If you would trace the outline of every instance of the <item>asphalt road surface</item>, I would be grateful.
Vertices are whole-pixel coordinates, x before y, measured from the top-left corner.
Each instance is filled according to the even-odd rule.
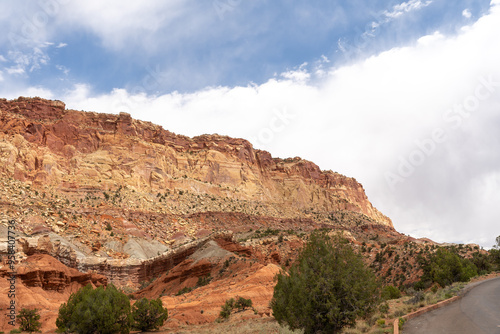
[[[500,278],[496,278],[480,284],[468,292],[463,298],[444,307],[424,314],[408,321],[403,328],[403,334],[452,334],[456,333],[479,334],[491,334],[496,333],[500,334]]]

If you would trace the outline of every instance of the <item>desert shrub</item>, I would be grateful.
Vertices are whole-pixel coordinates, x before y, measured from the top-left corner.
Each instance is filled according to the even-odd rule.
[[[41,327],[41,323],[39,322],[40,316],[37,309],[30,310],[28,309],[22,308],[24,309],[21,309],[17,318],[17,319],[20,324],[20,330],[30,332],[34,332],[39,331]]]
[[[220,312],[218,321],[220,321],[228,319],[235,308],[239,310],[240,311],[242,311],[249,307],[252,307],[252,300],[237,296],[236,299],[232,298],[228,299],[222,307]]]
[[[221,307],[221,310],[219,314],[219,317],[223,319],[228,319],[229,317],[230,316],[235,304],[235,300],[232,298],[228,299],[230,300],[226,300],[225,304]]]
[[[253,304],[251,299],[246,299],[242,297],[237,297],[237,299],[235,302],[234,307],[238,309],[239,310],[244,310],[247,308],[252,307],[252,303]]]
[[[396,287],[392,285],[386,285],[388,286],[384,286],[382,290],[382,298],[386,300],[397,299],[401,297],[401,293],[399,289]]]
[[[162,326],[164,322],[168,317],[168,313],[167,309],[163,307],[161,299],[151,300],[145,299],[147,298],[142,298],[133,305],[132,310],[133,327],[138,330],[145,331],[158,330]]]
[[[482,275],[490,273],[493,269],[494,265],[491,261],[489,255],[483,254],[479,252],[474,252],[471,260],[474,265],[475,265],[477,269],[479,274]]]
[[[404,323],[405,325],[406,319],[407,318],[404,318],[400,317],[398,321],[398,327],[401,331],[402,330]]]
[[[181,289],[174,295],[179,296],[183,294],[191,292],[194,288],[192,287],[185,287]]]
[[[298,259],[291,267],[288,275],[284,273],[278,274],[271,305],[274,316],[280,325],[286,324],[292,329],[304,329],[304,333],[314,333],[318,332],[335,333],[347,326],[353,326],[357,317],[366,317],[374,311],[379,302],[379,294],[380,286],[373,273],[364,264],[360,255],[355,253],[347,241],[341,237],[330,238],[326,233],[316,232],[311,234],[309,241],[300,254]]]
[[[465,282],[478,274],[476,266],[469,260],[461,257],[455,252],[451,250],[443,248],[439,248],[434,254],[430,255],[428,260],[422,260],[423,276],[422,274],[421,281],[414,287],[419,288],[427,288],[434,282],[438,283],[442,288],[455,282]]]
[[[408,304],[417,304],[424,300],[425,296],[425,295],[422,291],[418,290],[419,291],[415,291],[415,292],[412,298],[405,302]]]
[[[210,274],[210,273],[206,276],[201,276],[199,277],[197,282],[196,287],[201,287],[207,285],[211,282],[212,278]]]
[[[128,297],[111,284],[105,288],[101,286],[94,290],[90,284],[70,296],[68,302],[61,305],[56,323],[59,332],[86,334],[97,334],[129,333],[132,322],[130,310],[130,303]]]
[[[389,310],[389,305],[386,303],[384,303],[380,305],[379,309],[380,313],[385,314],[387,314]]]

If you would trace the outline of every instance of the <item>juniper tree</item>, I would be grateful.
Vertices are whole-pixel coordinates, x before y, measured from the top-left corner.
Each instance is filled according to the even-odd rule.
[[[56,323],[58,331],[62,332],[84,334],[112,334],[116,333],[129,334],[132,321],[130,310],[130,302],[127,296],[116,288],[112,283],[105,288],[101,286],[94,290],[90,284],[71,295],[67,303],[61,305]]]
[[[355,253],[347,241],[339,236],[333,238],[322,232],[315,232],[310,235],[309,241],[301,252],[297,260],[291,267],[288,274],[283,272],[277,275],[277,281],[271,303],[274,316],[280,325],[288,325],[292,330],[303,329],[305,333],[337,333],[344,327],[354,325],[357,318],[367,316],[374,311],[379,302],[379,295],[380,285],[372,271],[364,265],[361,256]]]

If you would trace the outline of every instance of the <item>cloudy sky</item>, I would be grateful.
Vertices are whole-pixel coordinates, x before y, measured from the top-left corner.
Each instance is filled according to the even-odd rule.
[[[398,231],[417,237],[429,237],[439,242],[476,243],[490,248],[500,231],[500,0],[411,0],[407,1],[331,0],[267,0],[212,0],[208,1],[176,0],[161,1],[101,0],[0,1],[0,97],[37,96],[65,101],[69,108],[110,113],[129,112],[136,118],[155,122],[174,132],[191,136],[207,133],[216,133],[249,139],[256,148],[266,149],[279,158],[299,156],[317,163],[322,169],[336,171],[361,181],[374,205],[391,218]]]

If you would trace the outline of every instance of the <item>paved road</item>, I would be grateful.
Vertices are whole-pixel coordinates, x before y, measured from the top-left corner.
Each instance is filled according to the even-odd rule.
[[[403,334],[452,334],[456,333],[477,334],[500,334],[500,278],[496,278],[485,282],[472,289],[465,297],[445,307],[432,311],[410,320],[404,325]]]

